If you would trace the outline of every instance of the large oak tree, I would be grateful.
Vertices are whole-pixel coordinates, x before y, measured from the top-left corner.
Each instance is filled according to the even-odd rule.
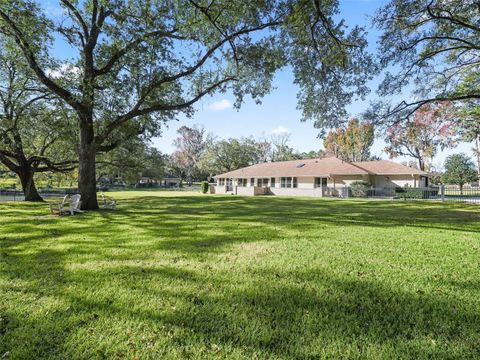
[[[314,119],[316,127],[335,126],[345,117],[345,105],[349,103],[354,95],[364,95],[367,91],[365,84],[372,61],[365,51],[366,43],[363,30],[355,26],[348,32],[343,21],[336,21],[338,10],[338,0],[273,0],[269,1],[247,0],[135,0],[58,0],[66,14],[58,21],[49,17],[39,1],[29,0],[0,1],[0,30],[15,40],[38,79],[54,94],[76,111],[79,136],[79,190],[82,196],[82,209],[97,209],[95,162],[97,153],[114,148],[127,137],[142,133],[156,134],[160,123],[176,118],[179,113],[192,114],[194,104],[207,94],[229,90],[236,96],[236,107],[240,107],[247,94],[258,101],[271,90],[272,78],[277,70],[290,66],[300,90],[298,97],[304,118]],[[67,81],[50,76],[44,60],[36,56],[34,49],[37,45],[28,28],[33,21],[49,29],[56,40],[63,39],[73,50],[75,60],[58,65],[58,71],[63,69],[76,74]]]

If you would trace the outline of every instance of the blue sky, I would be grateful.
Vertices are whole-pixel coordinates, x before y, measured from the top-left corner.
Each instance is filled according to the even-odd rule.
[[[248,99],[239,111],[232,109],[233,97],[227,93],[220,96],[207,97],[197,103],[195,115],[191,118],[181,117],[176,122],[171,122],[164,129],[161,137],[153,139],[152,144],[164,153],[171,153],[174,149],[172,143],[176,136],[176,130],[183,125],[190,126],[196,124],[204,126],[206,130],[221,138],[254,136],[255,137],[268,136],[272,133],[286,131],[291,134],[290,146],[299,151],[319,150],[323,148],[322,139],[318,139],[318,130],[314,128],[312,122],[301,122],[301,112],[296,110],[297,102],[296,97],[297,89],[293,82],[293,78],[289,70],[277,73],[274,83],[275,89],[263,99],[261,106]],[[372,16],[377,8],[387,1],[381,0],[340,0],[341,8],[340,16],[346,20],[346,24],[351,26],[358,24],[366,27],[371,50],[375,51],[378,32],[369,25],[368,16]],[[348,107],[349,113],[353,116],[362,112],[367,108],[369,99],[373,98],[379,79],[373,79],[370,84],[373,93],[364,101],[357,101]],[[439,153],[433,162],[436,166],[442,164],[445,158],[451,153],[464,152],[471,156],[471,144],[460,144],[457,148]],[[74,53],[63,43],[55,42],[55,51],[58,56],[64,58],[71,57]],[[371,152],[384,158],[388,158],[383,149],[385,145],[381,138],[377,138]],[[57,0],[42,0],[51,15],[60,11]],[[405,160],[399,157],[398,161]]]

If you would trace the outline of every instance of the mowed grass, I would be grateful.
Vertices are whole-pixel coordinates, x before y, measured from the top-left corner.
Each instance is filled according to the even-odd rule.
[[[170,192],[124,192],[111,194],[119,200],[119,210],[91,212],[73,217],[51,217],[46,204],[0,203],[0,358],[24,359],[361,359],[479,358],[480,351],[480,206],[396,201],[342,201],[302,198],[217,196]]]

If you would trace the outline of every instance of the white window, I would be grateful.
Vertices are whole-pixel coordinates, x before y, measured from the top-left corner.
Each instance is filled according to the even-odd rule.
[[[268,187],[268,183],[269,179],[267,178],[261,178],[257,180],[257,186],[260,187]]]
[[[297,178],[295,177],[281,177],[281,187],[284,188],[297,188],[298,186]]]
[[[237,182],[238,186],[242,187],[246,187],[247,185],[247,179],[245,178],[240,178],[236,180],[238,181]]]

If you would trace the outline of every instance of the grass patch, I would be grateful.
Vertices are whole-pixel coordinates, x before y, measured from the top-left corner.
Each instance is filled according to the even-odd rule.
[[[136,358],[141,359],[232,359],[405,358],[478,358],[480,354],[480,219],[478,206],[434,203],[348,200],[343,201],[300,198],[212,196],[189,193],[138,191],[108,194],[119,200],[119,210],[92,212],[73,217],[50,217],[46,204],[0,203],[0,358],[5,354],[11,359],[43,358],[54,359]]]

